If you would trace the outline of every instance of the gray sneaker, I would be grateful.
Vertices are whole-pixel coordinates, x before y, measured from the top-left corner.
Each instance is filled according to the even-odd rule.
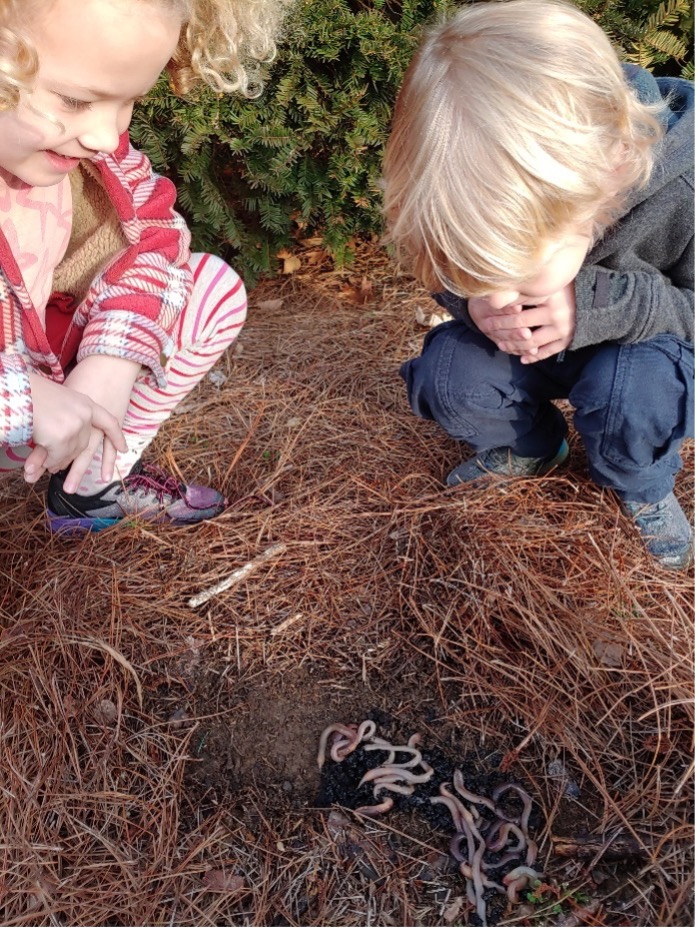
[[[547,474],[565,461],[569,454],[569,447],[565,439],[553,457],[532,458],[517,455],[509,447],[498,447],[483,452],[460,464],[449,473],[446,479],[447,486],[454,486],[491,476],[512,479],[541,476]]]
[[[622,502],[622,509],[633,521],[640,532],[646,547],[650,554],[665,567],[673,569],[682,569],[689,565],[692,557],[693,545],[693,534],[691,526],[674,493],[672,492],[659,502],[650,504],[640,502],[626,501]]]

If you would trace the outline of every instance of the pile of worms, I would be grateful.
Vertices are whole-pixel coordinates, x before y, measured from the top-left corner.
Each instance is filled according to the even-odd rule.
[[[445,806],[449,811],[455,832],[448,849],[465,881],[467,899],[475,909],[482,925],[486,926],[485,890],[493,890],[507,896],[508,902],[517,903],[521,892],[537,884],[542,875],[534,869],[538,852],[537,845],[529,836],[529,825],[533,804],[533,798],[517,783],[506,782],[496,786],[488,796],[470,791],[465,785],[463,771],[455,766],[451,781],[440,781],[419,748],[422,739],[416,732],[402,745],[395,745],[377,735],[375,721],[367,720],[358,725],[333,724],[325,728],[319,740],[318,767],[323,770],[327,757],[336,764],[342,763],[360,747],[365,754],[384,753],[386,758],[377,760],[377,765],[365,772],[356,788],[371,786],[374,802],[354,808],[355,813],[374,816],[390,811],[398,796],[412,796],[417,787],[433,782],[438,785],[438,793],[428,796],[431,806]],[[511,814],[513,795],[517,800],[518,814]]]

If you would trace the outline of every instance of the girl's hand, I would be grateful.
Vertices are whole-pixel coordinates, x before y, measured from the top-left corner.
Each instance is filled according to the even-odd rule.
[[[34,414],[33,438],[35,447],[26,460],[24,470],[26,480],[31,483],[36,482],[46,470],[53,473],[68,467],[90,444],[94,428],[106,437],[115,449],[126,452],[127,446],[118,421],[114,415],[86,395],[72,389],[65,384],[58,384],[37,373],[29,372],[29,379],[32,395]]]
[[[141,364],[129,360],[103,355],[87,356],[77,364],[65,380],[65,384],[71,388],[87,395],[95,402],[114,416],[121,426],[130,401],[134,384],[141,370]],[[74,493],[102,442],[101,480],[105,482],[112,481],[117,452],[113,439],[95,423],[86,447],[74,461],[63,483],[64,490],[68,493]]]

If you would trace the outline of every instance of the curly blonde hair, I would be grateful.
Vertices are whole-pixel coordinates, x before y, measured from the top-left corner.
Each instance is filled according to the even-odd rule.
[[[132,0],[172,8],[182,16],[183,25],[179,45],[167,68],[171,85],[176,94],[185,95],[197,85],[205,84],[220,92],[236,92],[249,97],[257,96],[261,90],[260,63],[271,61],[276,53],[276,43],[285,15],[295,0]],[[15,109],[23,92],[31,92],[39,65],[38,58],[31,39],[31,25],[52,0],[0,0],[0,110]]]
[[[285,16],[295,0],[142,0],[142,2],[158,2],[170,5],[181,12],[184,24],[178,50],[167,68],[171,84],[176,93],[183,95],[202,82],[221,92],[238,92],[248,96],[256,96],[261,90],[259,63],[272,61],[276,53],[276,42]]]
[[[446,288],[465,297],[483,296],[536,276],[552,243],[575,231],[591,229],[596,236],[621,213],[629,191],[648,183],[654,160],[653,146],[663,132],[656,117],[660,107],[641,104],[627,83],[616,52],[602,29],[578,8],[561,0],[498,0],[466,6],[448,21],[430,29],[409,69],[400,92],[384,163],[385,209],[389,238],[418,279],[434,291]]]

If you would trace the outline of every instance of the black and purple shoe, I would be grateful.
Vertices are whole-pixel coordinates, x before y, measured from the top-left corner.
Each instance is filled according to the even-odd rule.
[[[48,526],[53,533],[78,534],[103,530],[126,518],[141,518],[157,523],[166,523],[176,526],[185,526],[216,517],[229,503],[220,493],[208,487],[186,485],[155,466],[142,464],[139,460],[125,479],[111,483],[100,492],[90,496],[65,493],[63,483],[67,470],[52,476],[47,491]]]

